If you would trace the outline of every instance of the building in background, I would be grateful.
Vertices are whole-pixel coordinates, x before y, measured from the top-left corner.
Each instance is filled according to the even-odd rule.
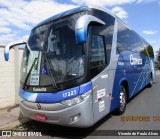
[[[0,109],[2,109],[6,107],[12,106],[19,103],[18,91],[19,87],[19,76],[20,64],[23,51],[23,49],[18,49],[18,47],[15,47],[17,48],[11,50],[10,57],[10,61],[6,62],[4,59],[4,48],[5,46],[0,45]]]

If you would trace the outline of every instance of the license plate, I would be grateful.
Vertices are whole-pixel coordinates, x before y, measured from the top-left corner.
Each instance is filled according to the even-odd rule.
[[[35,118],[36,120],[40,120],[44,121],[48,119],[47,118],[46,115],[42,114],[35,114]]]

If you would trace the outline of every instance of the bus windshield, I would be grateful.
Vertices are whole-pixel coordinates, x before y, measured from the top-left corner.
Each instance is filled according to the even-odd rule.
[[[30,37],[28,41],[28,44],[31,50],[28,50],[26,46],[23,55],[21,67],[21,83],[26,85],[37,86],[56,84],[64,82],[83,76],[84,72],[84,51],[83,44],[79,45],[76,44],[75,32],[74,27],[75,29],[75,20],[66,20],[58,23],[54,22],[55,23],[49,23],[45,25],[43,25],[32,30]]]

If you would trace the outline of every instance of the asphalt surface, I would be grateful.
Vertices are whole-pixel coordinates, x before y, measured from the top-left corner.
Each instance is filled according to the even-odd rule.
[[[129,100],[128,104],[127,105],[126,111],[123,116],[124,117],[120,116],[114,114],[114,112],[108,115],[97,123],[92,127],[88,129],[78,129],[78,133],[82,133],[85,131],[86,134],[80,137],[76,136],[71,138],[84,138],[91,139],[95,138],[96,139],[103,138],[112,139],[116,138],[121,139],[128,138],[126,139],[138,138],[148,138],[150,139],[155,138],[159,139],[160,137],[148,136],[149,137],[143,136],[139,137],[127,136],[128,137],[120,136],[103,136],[103,132],[109,132],[105,130],[160,130],[160,72],[158,72],[156,81],[153,84],[152,88],[145,88],[133,98]],[[54,135],[53,132],[58,129],[62,130],[62,131],[73,129],[73,134],[74,132],[76,133],[73,128],[64,127],[60,126],[53,125],[40,123],[38,122],[32,121],[26,124],[22,127],[30,131],[39,130],[47,130],[54,131],[52,132],[44,132],[46,136],[42,138],[53,138],[51,137],[58,138],[70,138],[72,137],[67,137],[63,135],[63,131],[59,135]],[[137,117],[140,119],[136,121],[135,119],[133,120],[127,121],[128,116],[130,118]],[[91,136],[95,131],[100,131],[98,136]]]

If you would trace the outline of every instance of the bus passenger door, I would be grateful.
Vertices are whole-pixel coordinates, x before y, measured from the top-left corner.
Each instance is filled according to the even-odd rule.
[[[110,102],[109,95],[107,90],[108,86],[108,73],[106,69],[105,70],[107,63],[106,65],[105,51],[104,36],[98,35],[92,35],[91,37],[90,54],[90,72],[92,80],[93,90],[93,108],[94,122],[96,122],[106,115],[108,112],[109,114],[110,106]]]
[[[103,117],[110,112],[110,102],[111,102],[110,98],[111,96],[109,95],[108,86],[108,75],[107,70],[105,73],[105,71],[96,78],[92,80],[93,90],[93,109],[94,123],[98,121]]]

